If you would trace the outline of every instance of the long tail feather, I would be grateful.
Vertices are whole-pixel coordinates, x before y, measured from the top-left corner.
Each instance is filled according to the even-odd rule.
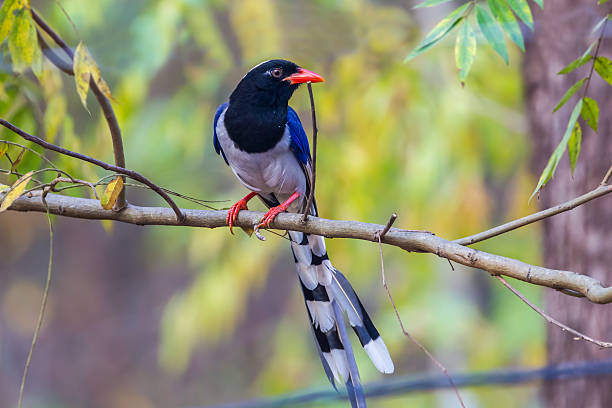
[[[309,317],[326,374],[335,388],[334,380],[343,383],[347,383],[347,390],[359,393],[360,387],[358,373],[352,374],[349,368],[350,356],[347,356],[347,345],[338,332],[340,327],[344,328],[344,319],[338,319],[331,302],[336,301],[339,309],[347,315],[350,324],[357,335],[361,344],[377,369],[384,373],[392,373],[394,367],[387,348],[354,290],[344,275],[332,266],[327,254],[323,237],[298,232],[290,231],[291,246]],[[355,403],[359,404],[359,399],[355,396]]]

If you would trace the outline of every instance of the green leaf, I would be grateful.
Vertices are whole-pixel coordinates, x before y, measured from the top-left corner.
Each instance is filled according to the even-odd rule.
[[[572,177],[574,171],[577,160],[581,150],[582,131],[579,122],[577,121],[574,127],[570,137],[568,141],[568,150],[570,162]]]
[[[528,26],[533,30],[533,17],[528,4],[526,0],[506,0],[512,9],[521,20]]]
[[[534,0],[534,2],[536,2],[542,10],[544,7],[543,0]]]
[[[525,51],[524,40],[518,23],[513,13],[504,0],[488,0],[489,6],[494,16],[500,25],[502,29],[517,46],[523,51]]]
[[[8,150],[9,145],[5,143],[1,144],[0,145],[0,160],[3,157]]]
[[[561,75],[569,73],[590,61],[593,58],[590,53],[596,42],[596,41],[592,43],[582,55],[582,56],[576,59],[569,64],[557,73],[557,75]]]
[[[612,86],[612,62],[607,58],[603,56],[598,56],[595,60],[594,67],[596,72],[607,82]]]
[[[581,112],[581,116],[585,123],[591,127],[595,132],[598,132],[598,126],[599,108],[597,102],[593,99],[586,96],[583,100],[583,106]]]
[[[481,31],[484,36],[492,47],[504,60],[508,65],[508,54],[504,39],[503,34],[498,25],[489,13],[477,3],[476,8],[476,17]]]
[[[607,15],[601,19],[594,27],[591,32],[591,33],[595,33],[608,19],[612,19],[612,15]]]
[[[417,48],[412,51],[405,59],[404,62],[406,62],[432,47],[436,43],[446,36],[461,20],[463,17],[463,12],[472,4],[468,2],[453,11],[443,19],[430,31]]]
[[[563,96],[560,101],[555,107],[552,112],[555,112],[561,108],[567,101],[570,97],[574,95],[578,89],[580,89],[586,80],[586,78],[583,78],[570,87]]]
[[[540,177],[536,187],[530,196],[529,201],[533,198],[548,181],[552,178],[560,160],[563,155],[574,128],[583,105],[583,101],[581,98],[574,108],[571,115],[564,135],[561,141],[558,145],[549,159],[545,168]]]
[[[453,0],[427,0],[413,7],[416,8],[429,7],[444,3],[446,3],[451,1]]]
[[[598,5],[601,5],[607,2],[609,0],[599,0],[598,3]]]
[[[5,0],[2,5],[0,9],[0,44],[4,41],[12,29],[15,17],[15,12],[23,7],[22,1],[18,0]]]
[[[477,46],[475,34],[471,24],[466,20],[465,20],[458,32],[455,45],[455,55],[456,65],[459,70],[459,80],[463,83],[467,77],[475,57]]]
[[[14,24],[8,38],[8,45],[13,64],[13,67],[16,72],[22,73],[27,69],[31,67],[34,72],[39,75],[42,69],[42,54],[38,42],[35,26],[30,13],[28,9],[24,8],[16,13]]]

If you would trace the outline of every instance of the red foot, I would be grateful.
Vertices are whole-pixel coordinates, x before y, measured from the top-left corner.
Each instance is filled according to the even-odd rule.
[[[262,227],[266,228],[269,227],[272,222],[278,214],[285,212],[292,202],[296,200],[299,196],[299,192],[294,192],[287,200],[279,205],[268,210],[260,222],[255,228],[255,231]]]
[[[227,215],[226,222],[229,226],[230,232],[233,236],[233,226],[237,218],[239,211],[248,209],[247,206],[248,201],[252,199],[257,193],[252,192],[231,206],[229,210]]]

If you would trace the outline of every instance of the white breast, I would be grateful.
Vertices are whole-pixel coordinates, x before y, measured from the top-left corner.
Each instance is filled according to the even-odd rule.
[[[281,139],[270,151],[259,153],[247,153],[237,148],[235,144],[229,137],[224,124],[225,110],[219,118],[216,129],[218,140],[233,172],[246,188],[258,193],[274,193],[279,200],[283,201],[296,191],[303,197],[306,190],[306,179],[301,167],[290,148],[290,135],[287,127]]]

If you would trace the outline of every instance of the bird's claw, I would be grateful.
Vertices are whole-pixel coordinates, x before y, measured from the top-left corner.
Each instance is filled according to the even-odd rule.
[[[261,228],[269,228],[272,222],[278,214],[279,214],[286,211],[285,207],[281,205],[281,206],[274,207],[269,210],[265,214],[260,222],[260,223],[255,226],[254,231],[257,232]]]
[[[247,205],[247,201],[243,198],[230,207],[227,214],[226,223],[229,227],[230,232],[233,236],[233,226],[236,221],[238,214],[241,210],[248,210]]]

